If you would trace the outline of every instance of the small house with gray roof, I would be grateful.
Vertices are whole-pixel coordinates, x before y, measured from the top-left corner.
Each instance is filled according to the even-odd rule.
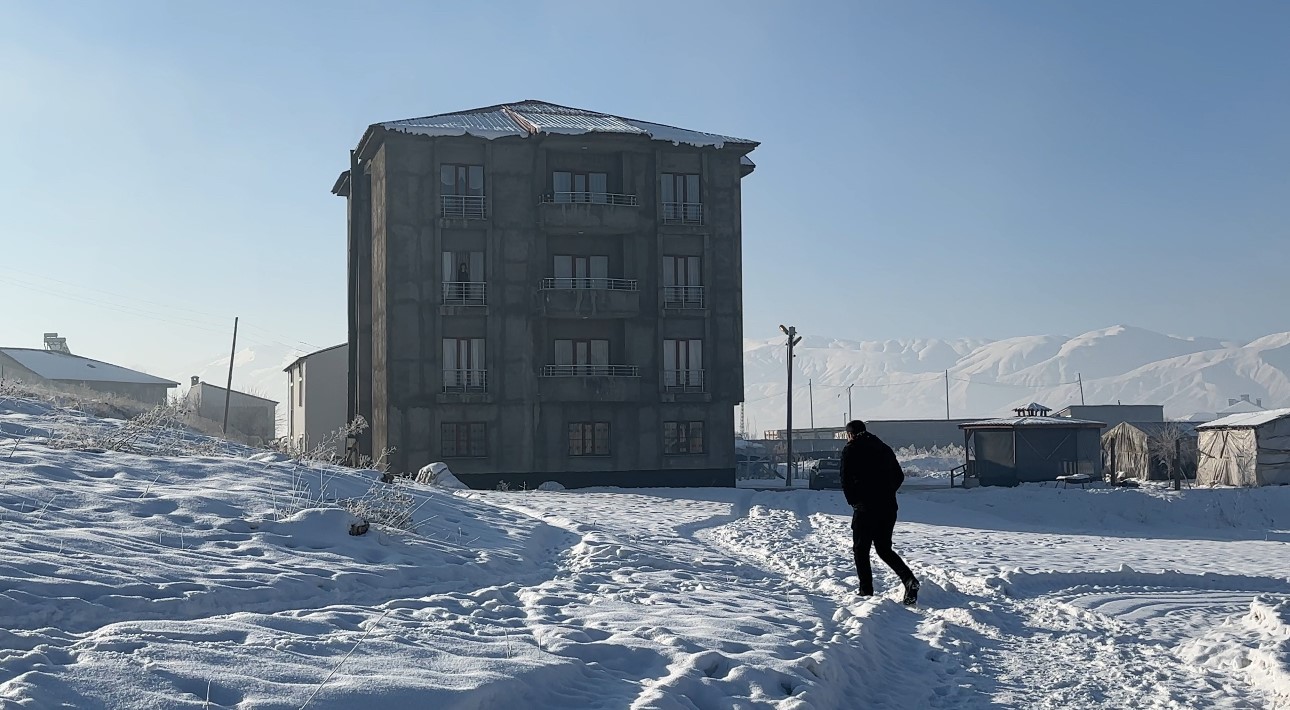
[[[0,381],[10,380],[62,389],[78,389],[126,398],[146,404],[162,404],[166,402],[169,390],[178,386],[176,382],[131,369],[71,353],[64,338],[59,337],[57,333],[46,333],[44,349],[12,347],[0,348]]]
[[[966,455],[966,477],[983,485],[1015,486],[1023,482],[1055,481],[1061,476],[1087,476],[1094,479],[1100,471],[1101,450],[1100,445],[1102,422],[1068,417],[1051,416],[1049,408],[1037,403],[1015,409],[1013,417],[975,421],[962,424]]]

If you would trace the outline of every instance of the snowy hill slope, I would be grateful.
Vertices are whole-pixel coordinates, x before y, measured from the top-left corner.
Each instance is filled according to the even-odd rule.
[[[993,342],[975,339],[856,342],[806,337],[796,351],[795,426],[808,426],[813,393],[817,426],[836,426],[845,419],[849,383],[853,416],[861,418],[943,418],[946,413],[946,370],[948,374],[950,414],[955,418],[1001,416],[1013,407],[1037,400],[1054,409],[1081,402],[1077,378],[1082,378],[1086,403],[1163,404],[1171,417],[1222,409],[1230,398],[1247,393],[1271,406],[1290,402],[1290,333],[1272,334],[1244,345],[1211,338],[1182,338],[1122,325],[1070,337],[1053,335],[1017,337]],[[745,341],[746,415],[750,432],[783,427],[785,360],[783,340]]]
[[[28,708],[529,708],[753,708],[771,710],[866,708],[1284,708],[1290,700],[1290,584],[1283,561],[1290,545],[1290,489],[1063,489],[1031,484],[1009,489],[903,491],[897,544],[923,582],[918,607],[899,605],[900,585],[883,566],[875,570],[879,595],[860,599],[851,558],[850,510],[838,491],[757,492],[728,489],[528,491],[448,491],[414,483],[376,484],[374,473],[313,464],[185,433],[139,431],[125,452],[84,445],[67,433],[93,432],[106,442],[133,424],[0,395],[0,706]],[[411,524],[352,536],[343,502],[375,489],[401,499]]]

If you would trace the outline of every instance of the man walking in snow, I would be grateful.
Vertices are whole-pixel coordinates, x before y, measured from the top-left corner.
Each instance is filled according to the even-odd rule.
[[[904,603],[910,605],[916,603],[919,583],[903,560],[892,548],[892,538],[898,510],[896,494],[903,482],[904,474],[892,448],[868,431],[863,421],[855,420],[845,425],[848,439],[841,456],[841,478],[845,498],[852,508],[853,551],[859,579],[859,595],[870,596],[874,593],[869,553],[871,545],[880,557],[900,578],[905,588]]]

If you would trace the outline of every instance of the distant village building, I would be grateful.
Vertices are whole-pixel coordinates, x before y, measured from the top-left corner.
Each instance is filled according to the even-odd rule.
[[[1197,484],[1244,486],[1285,485],[1290,484],[1290,409],[1277,409],[1230,415],[1199,426],[1199,455]]]
[[[1195,422],[1150,421],[1146,422],[1121,422],[1101,436],[1104,472],[1115,475],[1119,478],[1135,478],[1139,480],[1169,480],[1176,475],[1185,479],[1195,478],[1197,470],[1197,456],[1198,436]]]
[[[1243,394],[1238,397],[1228,399],[1228,406],[1215,412],[1196,412],[1186,417],[1187,421],[1202,423],[1212,421],[1235,414],[1255,413],[1267,411],[1262,402],[1262,398],[1251,399],[1251,395]]]
[[[233,390],[228,399],[228,430],[261,443],[268,442],[275,438],[277,401]],[[199,377],[193,376],[190,388],[185,396],[185,403],[193,413],[202,418],[219,424],[223,424],[227,389],[201,381]]]
[[[1064,475],[1085,475],[1096,478],[1101,464],[1101,436],[1102,422],[1065,417],[1050,416],[1050,409],[1040,404],[1033,403],[1015,410],[1015,417],[975,421],[962,424],[966,457],[966,475],[984,485],[1014,486],[1023,482],[1053,481]]]
[[[288,377],[287,430],[288,439],[297,451],[311,452],[326,443],[330,452],[342,458],[346,450],[346,436],[338,431],[347,425],[348,344],[343,343],[300,357],[284,370]]]
[[[1165,422],[1163,405],[1149,404],[1124,405],[1120,404],[1103,404],[1099,405],[1070,405],[1057,411],[1055,416],[1100,421],[1109,429],[1125,422]]]
[[[753,171],[751,141],[530,100],[369,126],[332,190],[348,204],[349,420],[362,415],[372,426],[357,442],[361,455],[386,458],[392,472],[413,472],[431,462],[446,461],[460,480],[478,488],[557,481],[566,486],[731,486],[735,480],[734,409],[743,399],[741,180]]]
[[[62,389],[78,389],[121,397],[147,404],[165,404],[170,388],[178,387],[178,383],[124,367],[72,354],[64,338],[59,337],[57,333],[45,333],[45,349],[17,348],[0,348],[0,380],[10,380]]]

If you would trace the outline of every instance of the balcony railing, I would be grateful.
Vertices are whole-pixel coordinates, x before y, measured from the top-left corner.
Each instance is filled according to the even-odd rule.
[[[567,204],[583,203],[613,205],[620,206],[639,206],[637,195],[620,194],[599,192],[556,192],[542,195],[542,203]]]
[[[443,305],[452,305],[481,306],[486,305],[487,282],[465,282],[455,281],[443,283]]]
[[[444,369],[443,374],[443,392],[448,393],[482,393],[487,391],[487,370],[457,369]]]
[[[482,195],[441,195],[441,216],[471,219],[484,219],[486,215],[486,197]]]
[[[544,377],[615,377],[630,378],[639,377],[639,367],[635,365],[600,365],[577,364],[573,365],[544,365],[540,374]]]
[[[700,309],[705,307],[704,286],[663,286],[663,299],[665,308],[689,309],[687,308]]]
[[[696,370],[664,370],[664,390],[671,392],[705,392],[704,371],[700,369]]]
[[[542,290],[574,290],[578,289],[624,291],[638,291],[638,282],[633,279],[601,278],[569,277],[557,277],[555,278],[543,278],[541,285]]]
[[[665,224],[703,225],[703,203],[679,202],[663,202],[663,220]]]

